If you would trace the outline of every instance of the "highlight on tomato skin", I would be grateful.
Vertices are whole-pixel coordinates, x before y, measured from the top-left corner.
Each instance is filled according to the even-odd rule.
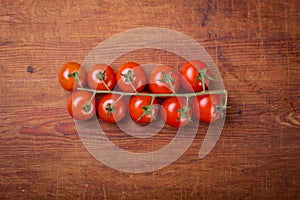
[[[123,119],[126,114],[127,110],[126,103],[124,99],[119,95],[115,94],[106,94],[99,100],[98,104],[97,111],[99,118],[103,120],[104,121],[111,123],[115,123]]]
[[[105,64],[96,64],[88,71],[87,80],[88,85],[90,89],[99,90],[110,90],[114,89],[116,82],[116,76],[114,70],[109,66]]]
[[[163,101],[161,111],[161,115],[164,120],[169,126],[177,128],[182,127],[188,124],[191,120],[192,116],[192,112],[190,104],[186,102],[186,98],[182,97],[169,97]]]
[[[147,80],[146,78],[146,74],[144,68],[137,63],[133,62],[128,62],[119,67],[116,73],[117,84],[120,89],[124,92],[140,92],[145,88]]]
[[[87,120],[91,118],[95,115],[95,99],[92,94],[91,92],[83,91],[77,91],[71,95],[68,100],[68,112],[70,115],[72,117],[77,120]]]
[[[86,70],[79,64],[75,62],[68,62],[61,67],[58,74],[58,79],[61,86],[62,87],[66,90],[71,91],[74,89],[77,89],[78,87],[85,86],[86,82]]]
[[[221,110],[218,111],[218,106],[220,109],[223,105],[223,103],[221,100],[221,95],[215,94],[213,95],[204,95],[195,97],[192,99],[193,109],[193,115],[199,120],[206,123],[210,123],[215,121],[221,117],[223,111]]]

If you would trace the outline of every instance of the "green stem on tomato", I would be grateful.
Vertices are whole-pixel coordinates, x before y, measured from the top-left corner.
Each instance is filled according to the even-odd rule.
[[[134,85],[133,84],[135,76],[135,73],[131,70],[129,70],[126,74],[122,74],[121,72],[121,76],[123,76],[125,80],[123,81],[127,83],[128,82],[132,88],[135,93],[138,93]]]
[[[132,88],[134,91],[134,93],[138,93],[132,82],[130,81],[129,83]]]
[[[228,107],[227,106],[228,98],[228,93],[225,89],[224,92],[225,97],[224,106]]]
[[[116,100],[116,101],[113,102],[112,105],[113,106],[121,100],[121,99],[124,95],[121,94]]]
[[[110,91],[110,89],[106,83],[104,79],[105,79],[105,75],[106,71],[105,69],[104,72],[98,72],[96,76],[103,84],[108,91]]]
[[[84,88],[83,87],[80,80],[79,76],[79,72],[77,71],[74,72],[68,75],[70,77],[74,77],[75,81],[77,81],[79,85],[80,88]]]
[[[93,94],[90,99],[88,103],[88,105],[91,105],[92,101],[96,94],[96,91],[94,91]]]
[[[87,113],[88,112],[92,109],[91,108],[90,104],[85,104],[82,108],[84,111],[85,112]]]
[[[185,96],[186,99],[185,102],[184,106],[180,109],[178,110],[180,114],[180,116],[178,117],[178,121],[179,120],[185,117],[191,122],[191,118],[189,114],[190,108],[188,104],[189,100],[189,96]]]
[[[201,69],[196,69],[198,73],[197,79],[195,80],[200,80],[201,82],[201,84],[204,92],[206,90],[205,83],[205,79],[208,79],[212,81],[215,79],[213,77],[206,74],[207,72],[208,67],[207,65],[204,69],[200,70]]]
[[[109,92],[110,90],[110,89],[107,84],[106,84],[104,80],[102,82],[105,87]]]
[[[176,94],[175,91],[174,87],[172,83],[174,80],[172,76],[173,70],[171,71],[170,72],[166,74],[165,71],[162,71],[162,78],[163,79],[159,80],[158,81],[167,83],[170,88],[171,92],[174,94]]]

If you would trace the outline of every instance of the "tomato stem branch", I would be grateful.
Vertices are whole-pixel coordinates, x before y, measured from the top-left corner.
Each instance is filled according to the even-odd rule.
[[[116,100],[116,101],[112,103],[112,107],[113,106],[121,100],[121,99],[124,95],[121,94]]]
[[[225,98],[224,105],[225,106],[227,106],[228,98],[228,93],[225,89],[224,91]]]
[[[134,91],[134,93],[138,93],[132,82],[130,81],[129,83],[132,88]]]
[[[84,91],[95,92],[101,94],[118,94],[124,96],[131,96],[133,95],[138,96],[142,96],[161,97],[172,97],[176,96],[181,97],[192,97],[204,95],[211,94],[223,94],[227,96],[227,91],[225,90],[214,90],[212,91],[208,90],[200,92],[192,93],[185,93],[167,94],[154,94],[148,93],[130,92],[113,91],[101,90],[95,90],[87,88],[78,88],[78,90]],[[227,105],[227,101],[225,101],[226,103]],[[224,99],[227,100],[227,99],[228,98]]]
[[[152,106],[154,102],[155,97],[153,95],[151,101],[150,105]]]
[[[153,104],[156,97],[185,97],[186,99],[184,107],[181,110],[182,115],[179,117],[188,117],[189,120],[191,120],[189,114],[188,116],[189,109],[190,109],[188,105],[190,97],[194,97],[206,95],[210,95],[219,94],[224,95],[224,103],[222,107],[222,111],[229,107],[227,106],[228,98],[228,94],[226,90],[212,90],[214,91],[207,90],[199,92],[193,93],[182,93],[162,94],[145,93],[135,92],[127,92],[107,90],[97,90],[86,88],[78,88],[78,90],[84,91],[93,92],[93,94],[88,104],[86,105],[90,105],[92,100],[95,96],[97,93],[102,94],[111,94],[120,95],[115,102],[111,105],[110,105],[112,109],[115,104],[124,96],[150,96],[152,97],[151,102],[148,106],[149,108],[145,110],[146,112],[140,117],[138,121],[145,115],[151,113],[152,109],[154,109]]]
[[[110,90],[110,89],[104,80],[102,82],[105,87],[109,92]]]
[[[91,105],[92,101],[94,98],[97,92],[95,91],[93,91],[93,94],[90,99],[88,103],[88,105]]]

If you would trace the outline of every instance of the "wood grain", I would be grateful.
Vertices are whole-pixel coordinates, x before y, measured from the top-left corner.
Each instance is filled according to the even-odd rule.
[[[186,1],[181,0],[169,1],[74,1],[70,0],[38,1],[14,1],[0,0],[0,63],[2,75],[0,77],[1,90],[0,159],[0,199],[299,199],[300,171],[300,37],[300,2],[295,0],[239,1],[228,0]],[[66,109],[66,102],[70,93],[62,90],[57,81],[57,73],[61,65],[69,61],[81,62],[97,44],[115,34],[129,29],[148,26],[169,28],[186,34],[204,46],[218,66],[229,94],[229,103],[231,107],[228,111],[225,125],[220,139],[211,153],[203,160],[198,159],[198,151],[205,134],[205,125],[199,132],[190,148],[173,164],[158,171],[139,174],[123,173],[107,167],[98,161],[86,150],[78,136],[73,121],[68,115]],[[140,143],[114,135],[111,139],[125,149],[144,151],[156,142]],[[158,147],[173,137],[166,131],[162,141],[157,143]],[[112,133],[118,130],[111,125],[106,128]],[[171,55],[165,62],[172,62]]]

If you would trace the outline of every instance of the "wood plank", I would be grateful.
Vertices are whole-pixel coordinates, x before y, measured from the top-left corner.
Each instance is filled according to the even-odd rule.
[[[2,74],[0,78],[0,121],[0,199],[299,199],[300,155],[300,67],[300,13],[300,2],[295,0],[281,1],[277,0],[253,1],[210,0],[206,1],[122,1],[118,0],[62,1],[11,1],[1,0],[0,5],[0,66]],[[66,111],[66,103],[70,92],[63,91],[57,81],[57,72],[62,65],[69,61],[82,62],[91,50],[101,42],[117,33],[130,29],[149,26],[169,28],[185,34],[194,39],[206,49],[217,65],[223,78],[225,86],[229,93],[229,106],[225,125],[220,139],[210,154],[202,160],[198,159],[199,150],[207,129],[207,125],[200,124],[197,136],[187,151],[174,163],[158,171],[139,174],[120,172],[106,166],[94,158],[87,150],[78,136],[74,123]],[[145,152],[160,148],[172,140],[175,131],[166,126],[158,135],[149,139],[139,139],[127,136],[115,125],[105,124],[104,128],[111,141],[128,151]],[[128,60],[134,60],[141,63],[162,62],[178,67],[183,61],[175,55],[155,50],[143,50],[129,53],[113,62],[111,66],[115,69]]]

